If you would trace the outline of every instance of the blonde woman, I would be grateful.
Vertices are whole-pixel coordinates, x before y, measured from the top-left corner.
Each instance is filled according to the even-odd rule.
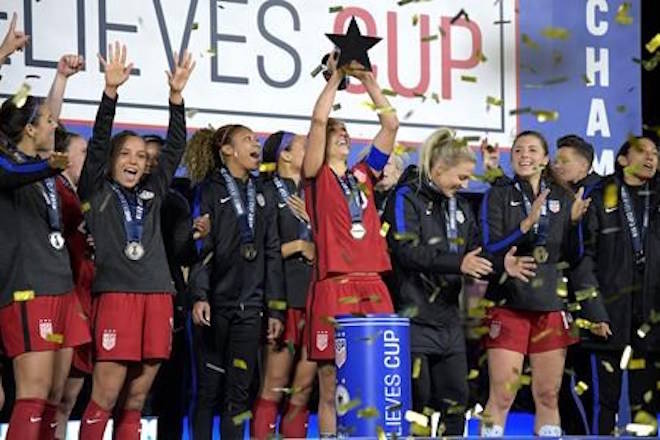
[[[443,128],[433,133],[421,147],[418,170],[407,175],[417,175],[397,187],[393,203],[387,207],[385,218],[393,226],[388,237],[396,279],[396,288],[393,292],[397,311],[413,308],[418,311],[411,320],[411,349],[413,362],[420,362],[420,375],[413,380],[413,408],[420,413],[425,406],[441,411],[446,428],[445,435],[461,436],[464,428],[464,411],[457,408],[465,407],[468,398],[466,353],[458,300],[464,276],[481,278],[492,272],[492,264],[480,255],[482,250],[479,244],[477,224],[468,202],[456,193],[466,188],[475,168],[476,158],[470,149],[457,142],[453,131]]]

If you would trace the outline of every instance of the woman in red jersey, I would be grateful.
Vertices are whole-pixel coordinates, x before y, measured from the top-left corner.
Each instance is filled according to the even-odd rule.
[[[303,165],[307,209],[310,214],[314,241],[317,247],[317,260],[310,293],[307,300],[308,332],[308,354],[310,359],[319,362],[320,395],[319,408],[320,435],[334,435],[336,431],[335,398],[334,333],[332,318],[337,315],[351,313],[393,313],[393,308],[389,293],[379,274],[392,270],[385,240],[380,234],[381,225],[373,195],[374,185],[381,175],[392,151],[399,123],[373,74],[354,62],[350,65],[352,74],[360,81],[377,108],[381,127],[365,160],[350,168],[347,163],[350,147],[350,139],[344,123],[329,117],[337,89],[344,77],[344,71],[336,69],[336,52],[329,60],[330,76],[314,108]]]

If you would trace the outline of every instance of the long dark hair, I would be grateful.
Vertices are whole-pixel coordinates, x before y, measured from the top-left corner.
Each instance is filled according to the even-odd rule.
[[[193,183],[199,183],[215,169],[223,165],[223,161],[220,149],[223,145],[231,142],[234,135],[239,129],[249,129],[241,124],[229,124],[221,127],[214,131],[212,128],[200,129],[193,136],[189,142],[184,157],[184,162]]]
[[[555,173],[549,163],[544,168],[541,174],[541,178],[550,184],[556,185],[572,193],[573,192],[568,185],[559,178]],[[544,136],[539,132],[532,130],[526,130],[519,133],[515,138],[512,144],[514,147],[519,139],[525,136],[531,136],[536,138],[541,144],[546,156],[550,157],[548,143]]]
[[[644,130],[642,136],[629,136],[627,140],[622,144],[617,153],[615,159],[615,173],[619,178],[623,178],[624,171],[624,167],[618,161],[619,157],[627,155],[630,148],[635,146],[641,139],[647,139],[652,142],[653,142],[657,149],[660,148],[660,144],[658,136],[655,131],[648,130]],[[657,171],[656,174],[657,177]]]
[[[56,152],[67,152],[70,144],[73,139],[78,138],[83,138],[77,133],[71,132],[66,129],[62,124],[58,124],[58,125],[55,131],[55,144],[54,148]]]
[[[15,145],[19,143],[23,138],[24,130],[27,125],[35,122],[39,116],[39,108],[42,103],[42,100],[33,96],[29,95],[22,106],[18,107],[16,106],[14,97],[9,98],[4,102],[0,108],[0,129],[11,142]]]
[[[116,134],[111,138],[111,148],[110,159],[107,168],[107,172],[110,177],[115,164],[118,157],[122,147],[129,138],[134,137],[142,139],[140,135],[133,131],[129,130],[123,130]]]

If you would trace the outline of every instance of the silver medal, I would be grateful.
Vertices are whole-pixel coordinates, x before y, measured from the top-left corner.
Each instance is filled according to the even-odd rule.
[[[57,231],[55,232],[51,232],[49,235],[49,241],[52,247],[57,250],[62,250],[64,246],[65,242],[65,241],[61,233],[62,232]]]
[[[144,248],[140,242],[129,242],[126,246],[124,252],[127,258],[133,261],[137,261],[141,259],[144,255]]]
[[[353,223],[350,231],[351,235],[354,239],[360,240],[363,239],[366,234],[366,230],[362,223]]]

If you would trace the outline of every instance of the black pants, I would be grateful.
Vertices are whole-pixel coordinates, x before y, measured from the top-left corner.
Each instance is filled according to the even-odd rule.
[[[591,388],[592,387],[591,356],[591,351],[582,347],[579,343],[568,347],[564,374],[559,396],[559,407],[562,430],[566,435],[587,435],[591,433],[593,420],[593,397],[592,390],[588,389],[580,395],[576,392],[574,387],[581,381]]]
[[[619,398],[621,393],[622,373],[619,367],[622,351],[595,351],[595,365],[598,377],[597,387],[592,390],[597,396],[597,408],[595,417],[597,417],[598,432],[591,434],[610,435],[615,428],[615,417],[619,409]],[[646,367],[642,369],[628,369],[628,376],[629,398],[633,416],[639,410],[644,410],[655,416],[657,407],[656,388],[656,382],[660,379],[660,375],[654,365],[660,358],[657,354],[639,353],[633,353],[633,359],[645,358]],[[644,398],[644,394],[649,391],[653,392],[647,395],[648,403]],[[609,373],[608,368],[613,371]]]
[[[198,389],[193,421],[194,440],[210,440],[212,436],[212,422],[215,408],[220,404],[221,424],[221,439],[243,439],[244,423],[234,423],[234,417],[251,409],[250,388],[256,365],[261,334],[261,309],[220,309],[212,311],[211,327],[204,327],[197,347],[198,371]]]
[[[413,363],[417,357],[421,359],[421,367],[419,377],[413,381],[413,409],[422,414],[424,407],[430,407],[441,412],[442,416],[441,420],[445,424],[446,430],[444,435],[451,436],[463,436],[465,420],[464,415],[468,399],[467,368],[467,360],[464,352],[457,352],[444,355],[418,353],[412,352]]]

